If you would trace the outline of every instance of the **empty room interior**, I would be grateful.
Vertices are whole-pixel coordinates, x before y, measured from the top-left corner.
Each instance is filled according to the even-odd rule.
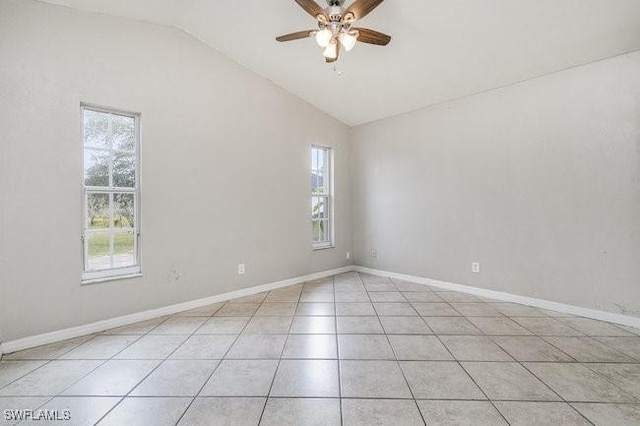
[[[640,425],[640,0],[0,0],[0,424],[113,425],[360,426]]]

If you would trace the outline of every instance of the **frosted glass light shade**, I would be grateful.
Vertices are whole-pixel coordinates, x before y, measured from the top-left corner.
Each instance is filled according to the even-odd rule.
[[[338,45],[336,41],[334,41],[328,45],[325,50],[323,54],[325,58],[330,59],[336,59],[338,54],[337,51]]]
[[[347,51],[351,51],[355,46],[357,41],[357,37],[354,34],[350,33],[344,32],[340,34],[339,38],[341,43],[345,49]]]
[[[317,32],[316,37],[316,41],[320,47],[326,48],[326,47],[330,45],[333,36],[332,32],[328,29],[326,29],[326,28],[322,30]]]

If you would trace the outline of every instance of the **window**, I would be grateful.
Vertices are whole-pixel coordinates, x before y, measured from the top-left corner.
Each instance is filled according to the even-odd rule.
[[[139,116],[135,114],[83,106],[84,173],[83,186],[83,281],[103,279],[140,273],[139,254],[139,147]]]
[[[333,215],[332,208],[333,203],[332,196],[332,152],[330,148],[313,146],[311,150],[311,165],[312,195],[311,199],[312,217],[313,248],[319,249],[333,246],[333,226],[332,219]]]

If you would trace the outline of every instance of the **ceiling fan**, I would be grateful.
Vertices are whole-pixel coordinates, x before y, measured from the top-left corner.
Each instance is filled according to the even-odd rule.
[[[277,37],[276,41],[283,42],[296,40],[315,36],[317,43],[325,49],[323,54],[327,63],[337,62],[342,46],[347,51],[353,50],[357,41],[370,44],[385,46],[391,41],[391,36],[370,29],[351,26],[356,22],[365,17],[385,0],[355,0],[348,8],[344,7],[345,0],[327,0],[328,7],[324,9],[313,0],[295,0],[303,9],[317,20],[319,30],[313,30],[301,31]]]

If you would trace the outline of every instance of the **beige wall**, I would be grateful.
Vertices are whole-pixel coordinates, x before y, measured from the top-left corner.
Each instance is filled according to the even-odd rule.
[[[0,0],[0,256],[0,342],[14,339],[328,269],[349,264],[344,255],[350,249],[350,188],[348,184],[349,144],[346,126],[177,30],[26,1]],[[82,151],[80,101],[142,112],[142,254],[143,278],[80,286],[80,250]],[[336,162],[336,249],[311,251],[309,152],[311,143],[334,146]],[[235,273],[239,262],[246,263],[247,275],[240,277]]]
[[[640,53],[634,53],[474,96],[352,129],[352,192],[354,196],[354,242],[357,264],[382,269],[625,314],[640,316]],[[481,262],[481,274],[471,274],[471,265],[475,261]],[[376,260],[369,255],[372,248],[378,249]]]

